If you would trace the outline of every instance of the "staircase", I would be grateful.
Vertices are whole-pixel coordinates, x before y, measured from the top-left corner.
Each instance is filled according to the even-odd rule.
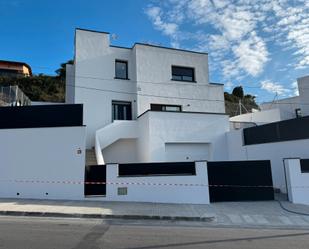
[[[131,120],[130,121],[124,120],[115,120],[114,122],[96,131],[95,142],[95,148],[96,162],[100,165],[105,163],[104,158],[102,152],[103,149],[120,139],[123,139],[138,138],[138,125],[137,121]]]
[[[86,152],[86,165],[97,165],[97,162],[95,153],[94,149],[87,149]]]

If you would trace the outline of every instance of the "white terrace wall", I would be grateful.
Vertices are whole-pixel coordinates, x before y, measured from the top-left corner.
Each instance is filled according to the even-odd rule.
[[[207,162],[196,162],[196,175],[188,176],[164,176],[142,177],[118,177],[118,164],[113,164],[107,165],[107,181],[116,184],[108,184],[106,190],[106,197],[99,198],[103,200],[114,201],[147,202],[160,203],[181,203],[204,204],[209,204],[208,176],[207,171]],[[127,195],[118,195],[118,187],[127,187]],[[187,184],[200,184],[204,186],[196,186],[184,185]],[[157,185],[159,184],[170,184],[168,185]],[[147,183],[144,186],[143,183]]]
[[[45,183],[51,181],[76,181],[83,182],[84,178],[85,158],[85,127],[60,127],[56,128],[38,128],[16,129],[0,129],[0,156],[1,160],[0,167],[0,198],[24,198],[47,199],[56,199],[79,200],[84,198],[84,184]],[[44,183],[32,183],[23,181],[43,181]],[[81,154],[77,153],[80,149]]]
[[[138,140],[140,162],[156,162],[179,161],[221,160],[227,160],[228,156],[225,133],[229,131],[229,123],[227,115],[215,114],[185,113],[187,112],[156,112],[150,111],[138,118],[138,122],[144,125],[144,127],[140,126],[140,136]]]
[[[230,120],[232,122],[252,122],[256,124],[262,124],[274,122],[281,121],[280,113],[280,109],[271,109],[267,110],[259,111],[256,112],[239,115],[231,117]]]
[[[275,188],[280,188],[282,192],[286,193],[286,183],[284,171],[284,167],[283,158],[293,158],[297,157],[302,158],[309,158],[309,139],[297,140],[280,142],[274,143],[269,143],[243,146],[243,130],[235,130],[227,133],[228,155],[229,153],[228,160],[271,160],[271,166],[273,179],[273,183]]]
[[[309,205],[309,173],[302,173],[301,170],[300,159],[286,159],[284,160],[285,164],[286,176],[287,180],[288,192],[289,201],[293,202],[291,203],[304,204]]]

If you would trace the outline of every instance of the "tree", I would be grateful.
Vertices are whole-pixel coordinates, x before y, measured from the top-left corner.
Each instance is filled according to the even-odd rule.
[[[61,63],[60,68],[55,71],[57,75],[58,78],[60,78],[60,80],[64,81],[66,76],[66,65],[68,64],[72,64],[75,62],[72,60],[68,60],[67,62],[63,63]]]
[[[249,112],[253,109],[259,109],[259,107],[255,101],[255,96],[248,94],[244,94],[243,88],[240,85],[239,87],[235,87],[232,92],[233,93],[224,92],[225,105],[226,113],[230,115],[230,116],[234,116],[239,114],[239,101],[241,98],[242,107],[243,105],[242,112],[245,112],[249,111]]]
[[[235,87],[232,92],[232,94],[240,99],[243,99],[244,95],[244,92],[242,86],[237,86],[239,87]]]

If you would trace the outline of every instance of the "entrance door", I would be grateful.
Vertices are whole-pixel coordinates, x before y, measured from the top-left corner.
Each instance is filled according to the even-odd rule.
[[[102,196],[106,195],[106,165],[94,165],[92,166],[86,166],[85,171],[85,176],[84,195],[87,196]]]

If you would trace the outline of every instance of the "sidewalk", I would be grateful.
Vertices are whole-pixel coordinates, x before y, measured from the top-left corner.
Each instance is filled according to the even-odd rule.
[[[258,202],[235,202],[215,203],[208,205],[170,204],[146,203],[120,202],[75,201],[34,200],[12,199],[0,199],[0,215],[21,215],[30,216],[63,217],[94,218],[144,219],[151,220],[168,220],[208,222],[204,225],[217,226],[259,227],[271,228],[269,227],[284,228],[304,228],[309,229],[309,216],[294,214],[286,211],[281,208],[278,202],[274,201]],[[283,200],[282,204],[290,210],[309,214],[309,206],[289,203]]]
[[[164,220],[200,221],[209,221],[214,220],[214,217],[207,214],[206,210],[202,210],[204,205],[171,204],[144,203],[124,202],[113,202],[91,201],[70,201],[48,200],[16,199],[0,199],[0,215],[15,215],[36,216],[59,217],[99,218],[110,218],[133,219]]]

